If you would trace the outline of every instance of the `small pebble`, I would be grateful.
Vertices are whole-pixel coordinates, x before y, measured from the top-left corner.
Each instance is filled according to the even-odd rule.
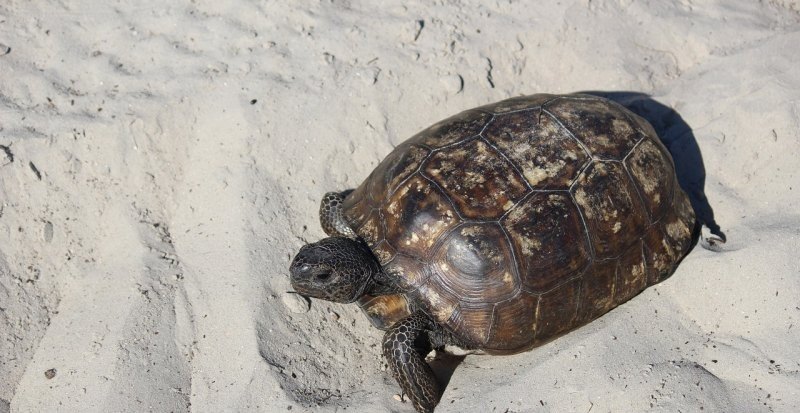
[[[440,81],[443,85],[445,89],[449,94],[454,95],[459,93],[463,91],[464,85],[464,79],[460,75],[456,74],[451,74],[444,76],[440,77]]]
[[[377,83],[379,75],[381,71],[379,68],[373,67],[369,67],[360,72],[356,72],[356,75],[359,76],[364,83],[369,85]]]
[[[283,292],[281,299],[286,308],[291,312],[296,314],[305,313],[310,310],[310,301],[306,298],[299,294],[291,292]]]
[[[328,317],[333,321],[338,321],[340,317],[336,312],[329,310],[328,311]]]
[[[57,371],[55,368],[51,368],[51,369],[46,370],[44,374],[47,379],[51,379],[55,377]]]
[[[45,242],[49,243],[52,242],[54,233],[54,227],[52,223],[48,221],[44,224],[43,231],[43,235]]]
[[[393,397],[396,400],[401,402],[405,402],[400,394],[394,394]]]
[[[13,161],[13,157],[8,150],[8,149],[0,145],[0,167],[2,167],[11,164]]]

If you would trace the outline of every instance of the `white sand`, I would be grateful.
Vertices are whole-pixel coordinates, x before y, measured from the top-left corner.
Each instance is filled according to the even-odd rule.
[[[437,411],[582,412],[793,412],[800,411],[800,178],[800,3],[796,0],[639,1],[519,2],[401,2],[385,8],[359,1],[323,1],[288,7],[294,2],[0,1],[0,271],[0,411],[319,411],[412,412],[412,407],[391,397],[400,391],[382,364],[378,344],[381,336],[354,307],[315,301],[309,309],[288,294],[287,265],[299,246],[323,236],[315,214],[322,193],[356,186],[392,147],[433,122],[464,109],[521,94],[585,90],[640,91],[675,109],[694,130],[707,170],[706,194],[730,242],[722,254],[696,248],[671,278],[585,328],[531,352],[509,357],[468,356],[454,372]]]

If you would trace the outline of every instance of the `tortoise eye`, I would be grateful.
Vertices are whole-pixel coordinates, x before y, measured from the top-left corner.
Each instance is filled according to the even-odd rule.
[[[319,281],[324,281],[330,278],[331,277],[331,273],[329,272],[324,272],[326,273],[321,273],[316,275],[315,278]]]

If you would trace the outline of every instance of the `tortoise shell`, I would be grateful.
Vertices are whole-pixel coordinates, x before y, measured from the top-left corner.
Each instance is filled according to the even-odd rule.
[[[362,297],[361,306],[385,327],[419,308],[470,346],[492,353],[513,353],[533,347],[583,325],[671,275],[691,245],[696,220],[688,199],[677,183],[672,159],[649,123],[612,101],[589,95],[538,95],[515,98],[463,112],[425,129],[394,149],[359,187],[347,196],[343,206],[345,218],[360,237],[366,241],[383,267],[406,292],[404,296]]]

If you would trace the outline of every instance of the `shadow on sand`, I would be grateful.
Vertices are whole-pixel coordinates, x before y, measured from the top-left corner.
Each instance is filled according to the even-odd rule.
[[[674,109],[660,103],[644,93],[623,91],[614,92],[598,91],[584,91],[583,93],[606,98],[620,104],[646,120],[653,126],[660,139],[672,155],[675,164],[677,177],[680,185],[689,197],[699,223],[706,227],[724,243],[726,238],[720,227],[714,219],[714,213],[704,192],[706,175],[702,155],[692,129]]]
[[[436,351],[434,359],[427,360],[436,377],[441,391],[444,391],[448,386],[451,378],[457,368],[465,358],[465,355],[459,355],[451,354],[441,351]]]

